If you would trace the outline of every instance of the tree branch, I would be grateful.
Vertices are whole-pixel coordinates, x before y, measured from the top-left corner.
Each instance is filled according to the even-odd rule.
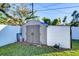
[[[15,20],[15,18],[10,15],[3,10],[1,8],[0,11],[6,15],[8,17]]]

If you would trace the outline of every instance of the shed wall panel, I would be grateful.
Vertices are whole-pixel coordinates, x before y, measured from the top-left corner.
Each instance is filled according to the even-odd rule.
[[[47,27],[45,26],[40,26],[40,42],[41,44],[45,44],[46,46],[47,42]]]

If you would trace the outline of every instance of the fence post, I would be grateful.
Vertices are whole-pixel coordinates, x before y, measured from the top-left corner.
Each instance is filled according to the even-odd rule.
[[[72,50],[72,26],[70,26],[70,44]]]

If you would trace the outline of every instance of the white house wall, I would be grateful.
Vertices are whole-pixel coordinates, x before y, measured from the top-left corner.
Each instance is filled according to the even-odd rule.
[[[0,46],[3,46],[8,44],[13,43],[17,41],[17,35],[16,37],[17,33],[21,32],[20,31],[20,27],[18,26],[8,26],[8,25],[0,31]],[[3,26],[4,26],[4,25],[3,24]]]
[[[47,31],[47,45],[50,46],[54,46],[55,44],[59,44],[61,46],[59,47],[66,48],[71,48],[70,41],[71,41],[70,38],[70,27],[68,26],[48,26]]]
[[[79,27],[72,27],[72,39],[75,40],[79,40]]]

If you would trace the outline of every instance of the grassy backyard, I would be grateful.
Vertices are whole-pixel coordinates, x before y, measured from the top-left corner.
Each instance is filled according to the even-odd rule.
[[[72,50],[57,50],[52,47],[45,47],[47,46],[39,47],[26,44],[16,43],[14,43],[9,45],[3,46],[5,47],[0,47],[0,55],[3,56],[3,55],[6,56],[34,56],[32,55],[39,56],[37,55],[44,56],[79,56],[79,41],[73,41],[73,46]]]

